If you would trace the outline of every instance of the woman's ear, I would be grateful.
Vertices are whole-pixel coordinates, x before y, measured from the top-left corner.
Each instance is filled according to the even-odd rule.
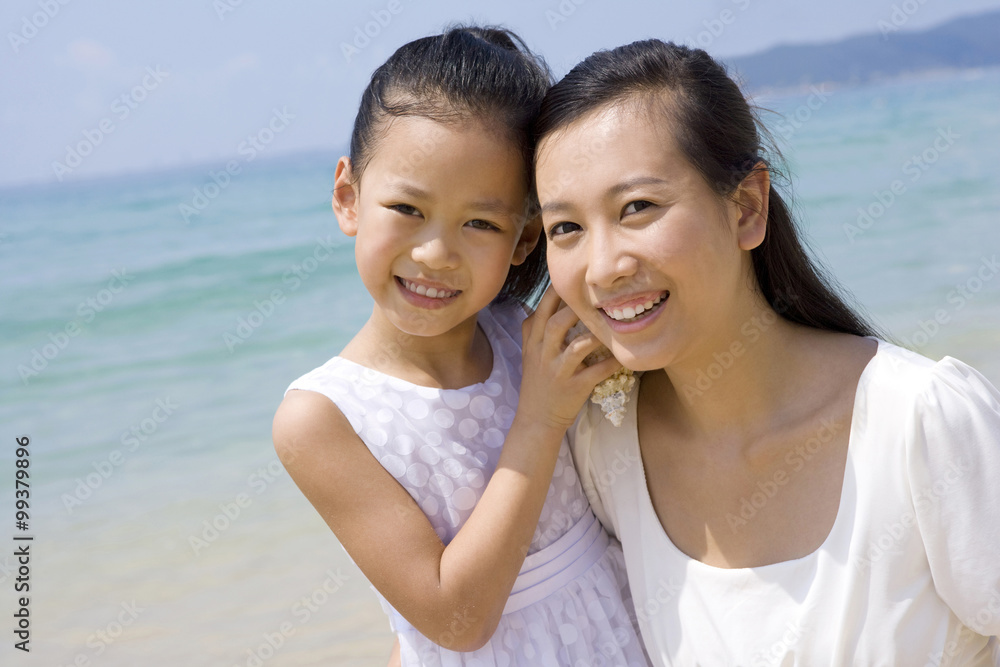
[[[764,241],[767,224],[770,184],[769,171],[764,163],[757,163],[752,171],[738,186],[734,196],[740,210],[737,232],[739,247],[743,250],[751,250],[757,247]]]
[[[358,229],[358,218],[359,186],[354,177],[352,165],[348,156],[342,156],[338,161],[335,174],[335,184],[332,202],[332,206],[337,218],[340,229],[347,236],[356,236]]]
[[[542,231],[542,222],[540,216],[536,216],[526,221],[516,245],[511,261],[511,265],[518,265],[522,264],[535,248],[539,240],[540,235]]]

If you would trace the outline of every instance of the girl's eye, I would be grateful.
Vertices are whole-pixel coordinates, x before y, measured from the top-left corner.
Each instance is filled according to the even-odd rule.
[[[644,200],[638,200],[629,203],[623,210],[623,214],[630,214],[637,213],[653,205],[652,203]]]
[[[486,230],[490,231],[499,229],[497,226],[490,222],[484,220],[478,219],[467,221],[466,225],[476,229]]]
[[[391,205],[388,208],[404,215],[419,215],[418,211],[415,207],[405,204],[397,204]]]
[[[551,239],[555,237],[573,232],[582,229],[577,223],[569,222],[559,222],[551,227],[548,232],[548,237]]]

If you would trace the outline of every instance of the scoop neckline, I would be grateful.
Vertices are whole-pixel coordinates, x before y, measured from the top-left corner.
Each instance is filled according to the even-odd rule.
[[[844,473],[836,517],[826,537],[814,550],[800,557],[756,566],[729,568],[712,565],[687,555],[674,543],[659,519],[652,502],[638,438],[638,430],[637,409],[629,411],[629,424],[631,440],[635,447],[641,481],[640,501],[654,520],[659,534],[675,557],[690,565],[721,576],[737,576],[741,574],[766,572],[786,568],[791,568],[818,557],[820,553],[826,550],[846,520],[845,503],[846,491],[854,489],[855,481],[851,461],[851,454],[856,446],[855,441],[859,428],[859,407],[864,405],[863,397],[872,371],[887,345],[883,340],[865,335],[865,339],[874,340],[877,344],[876,353],[870,358],[859,377],[855,393]],[[638,405],[639,382],[635,384],[635,405]]]
[[[477,313],[477,323],[483,330],[491,350],[492,358],[492,367],[489,376],[481,382],[457,388],[444,388],[418,384],[337,355],[331,361],[350,365],[360,369],[365,372],[377,374],[417,390],[430,390],[444,392],[469,392],[474,391],[490,383],[496,383],[501,370],[501,365],[496,336],[498,326],[492,314],[487,308]]]

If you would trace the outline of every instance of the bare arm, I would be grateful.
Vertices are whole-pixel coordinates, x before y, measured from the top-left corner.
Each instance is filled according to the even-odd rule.
[[[412,498],[371,454],[340,411],[328,398],[309,391],[291,391],[279,409],[274,422],[274,445],[287,470],[370,581],[417,630],[445,648],[462,651],[479,649],[492,636],[525,556],[542,509],[563,436],[594,385],[618,367],[613,359],[586,368],[581,360],[599,345],[592,336],[584,336],[565,346],[562,341],[576,318],[567,308],[557,313],[559,299],[550,293],[524,327],[524,376],[518,410],[492,477],[470,518],[446,548]]]
[[[394,642],[392,650],[387,667],[401,667],[400,645],[397,637]]]

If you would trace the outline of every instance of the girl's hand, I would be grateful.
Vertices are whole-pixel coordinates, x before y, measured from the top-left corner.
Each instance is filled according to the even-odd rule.
[[[525,320],[522,331],[523,349],[523,372],[518,413],[520,417],[564,431],[571,426],[595,386],[622,367],[614,356],[587,367],[583,359],[603,345],[589,332],[575,338],[567,344],[565,340],[567,333],[579,320],[575,313],[563,303],[551,286],[546,292],[534,313]]]

